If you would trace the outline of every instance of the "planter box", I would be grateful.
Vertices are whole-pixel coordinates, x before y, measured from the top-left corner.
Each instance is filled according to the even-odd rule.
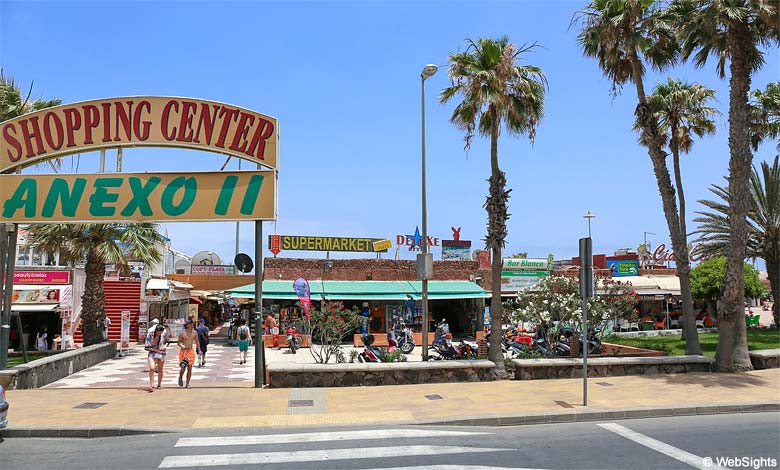
[[[0,385],[7,389],[30,389],[39,388],[111,358],[115,357],[117,346],[117,342],[105,342],[78,349],[66,351],[0,371]]]
[[[603,357],[589,358],[588,363],[589,376],[599,377],[633,375],[650,375],[697,372],[711,372],[715,360],[704,356],[664,356],[662,357]],[[581,358],[557,358],[555,359],[534,359],[512,360],[515,367],[515,380],[523,380],[569,378],[582,378],[583,362]]]
[[[408,384],[456,382],[471,382],[493,380],[491,369],[495,366],[492,362],[485,360],[455,360],[451,361],[382,363],[312,364],[280,363],[271,363],[266,367],[270,386],[276,388],[282,388],[393,385]]]

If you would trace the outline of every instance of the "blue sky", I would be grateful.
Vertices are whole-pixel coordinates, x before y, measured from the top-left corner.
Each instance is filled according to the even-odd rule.
[[[265,224],[265,234],[387,237],[413,233],[420,219],[420,71],[427,62],[446,66],[448,55],[465,47],[464,39],[506,34],[517,44],[537,42],[544,47],[526,56],[523,62],[541,66],[550,81],[545,113],[533,147],[526,139],[503,135],[499,144],[499,160],[512,188],[507,252],[528,251],[530,256],[564,258],[576,255],[578,238],[588,233],[583,213],[593,212],[594,252],[610,254],[620,247],[637,247],[646,230],[653,245],[670,242],[649,158],[631,130],[636,95],[631,87],[614,99],[594,60],[583,58],[569,19],[585,1],[433,2],[20,2],[0,1],[0,65],[22,85],[35,81],[34,95],[71,102],[127,95],[189,96],[236,104],[280,119],[279,221]],[[426,84],[428,172],[428,223],[430,235],[449,240],[452,227],[462,227],[461,236],[482,248],[486,218],[483,206],[489,174],[489,141],[477,138],[469,152],[463,151],[463,135],[448,122],[453,105],[439,106],[436,95],[449,83],[443,66]],[[713,64],[699,70],[686,66],[646,77],[648,90],[668,75],[715,88],[723,116],[718,119],[718,135],[697,142],[691,154],[684,157],[682,167],[690,224],[711,183],[721,183],[728,166],[727,129],[728,83],[717,78]],[[200,152],[144,148],[125,150],[123,171],[214,171],[224,164],[223,156]],[[175,248],[190,254],[211,249],[231,261],[234,253],[235,223],[180,223],[166,225]],[[768,53],[766,66],[753,78],[754,89],[780,78],[780,55],[776,49]],[[253,224],[242,223],[240,249],[253,254]],[[98,161],[97,152],[80,155],[79,172],[95,171]],[[764,145],[754,157],[757,162],[774,158],[774,145]],[[411,259],[413,254],[401,249],[401,258]],[[324,253],[309,252],[308,257],[324,257]],[[77,162],[66,159],[66,169]]]

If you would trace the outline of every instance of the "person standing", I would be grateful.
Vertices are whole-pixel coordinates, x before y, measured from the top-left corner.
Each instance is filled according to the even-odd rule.
[[[149,381],[150,385],[149,390],[150,392],[157,388],[161,388],[161,384],[163,377],[164,362],[166,357],[167,343],[167,339],[165,335],[165,328],[161,325],[156,325],[154,329],[149,332],[146,339],[145,348],[148,352]],[[158,375],[157,386],[154,386],[154,382],[155,368]]]
[[[199,325],[196,329],[198,336],[198,340],[200,347],[200,353],[198,357],[199,360],[198,367],[203,367],[205,363],[207,349],[209,342],[209,336],[210,332],[208,326],[206,326],[206,322],[205,318],[200,318]]]
[[[246,362],[249,347],[253,342],[250,329],[246,324],[247,322],[245,318],[240,318],[240,325],[237,331],[238,342],[239,352],[239,364],[245,364]]]
[[[192,368],[196,359],[196,350],[199,355],[201,352],[198,340],[198,336],[194,329],[194,323],[188,320],[185,324],[185,329],[180,333],[178,338],[180,371],[178,381],[180,387],[184,386],[183,377],[185,370],[187,371],[186,388],[191,388],[190,383],[192,372]]]
[[[103,320],[103,328],[104,326],[103,332],[103,336],[104,340],[108,340],[108,336],[109,328],[111,324],[111,321],[108,315],[106,314]]]
[[[36,347],[37,351],[42,352],[47,351],[48,347],[48,342],[47,327],[43,326],[39,331],[36,338]]]

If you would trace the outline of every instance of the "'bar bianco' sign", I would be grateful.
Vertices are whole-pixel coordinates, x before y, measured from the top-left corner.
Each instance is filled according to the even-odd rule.
[[[0,175],[0,221],[20,223],[36,222],[45,223],[93,222],[98,223],[144,221],[189,221],[274,220],[276,216],[276,181],[275,170],[187,173],[156,173],[41,175]]]

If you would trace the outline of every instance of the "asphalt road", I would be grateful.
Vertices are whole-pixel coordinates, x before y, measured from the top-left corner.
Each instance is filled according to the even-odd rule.
[[[716,468],[718,458],[748,458],[738,462],[721,462],[724,468],[777,468],[780,457],[780,413],[754,413],[748,414],[680,417],[512,427],[443,427],[413,426],[395,427],[222,429],[181,433],[98,439],[38,439],[10,438],[0,445],[0,469],[148,469],[165,468],[372,469],[395,469],[446,470],[456,468],[483,470],[492,468],[577,469],[665,469]],[[708,467],[706,458],[712,458],[714,463]]]

